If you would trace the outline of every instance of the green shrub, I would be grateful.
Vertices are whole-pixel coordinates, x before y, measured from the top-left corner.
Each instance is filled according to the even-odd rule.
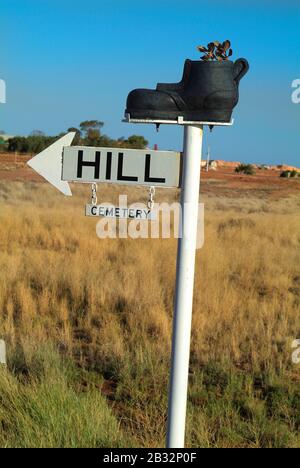
[[[291,173],[289,172],[291,171],[286,170],[284,171],[282,171],[280,175],[280,177],[285,178],[289,178]]]
[[[236,167],[235,172],[238,173],[242,173],[248,175],[253,175],[255,174],[255,170],[253,165],[249,164],[240,164],[240,165]]]
[[[281,172],[280,177],[287,178],[295,178],[300,176],[300,173],[298,171],[294,170],[286,170]]]

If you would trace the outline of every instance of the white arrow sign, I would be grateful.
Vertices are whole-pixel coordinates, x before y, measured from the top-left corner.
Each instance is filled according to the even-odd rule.
[[[76,132],[71,132],[61,138],[29,161],[27,164],[65,195],[70,196],[72,195],[68,182],[74,182],[91,183],[96,182],[166,187],[180,187],[181,173],[181,153],[169,151],[141,150],[117,148],[100,148],[77,146],[79,147],[70,147]]]
[[[95,183],[99,182],[132,185],[158,186],[161,187],[179,187],[181,175],[181,157],[180,153],[168,151],[141,150],[117,148],[105,148],[85,147],[79,146],[64,148],[63,154],[63,162],[62,179],[69,182],[73,181],[85,183]]]
[[[70,132],[61,138],[36,156],[29,160],[27,164],[31,167],[51,184],[54,186],[65,195],[72,196],[72,194],[68,182],[62,180],[61,174],[62,168],[62,159],[63,149],[71,144],[75,136],[75,132]]]

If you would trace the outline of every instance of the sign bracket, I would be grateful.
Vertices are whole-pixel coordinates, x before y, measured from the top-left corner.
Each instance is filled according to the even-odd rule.
[[[137,119],[131,118],[129,113],[125,113],[125,118],[121,121],[126,123],[143,124],[152,124],[159,125],[163,124],[174,125],[174,124],[179,125],[184,125],[199,126],[199,125],[212,127],[215,126],[232,126],[234,122],[234,118],[229,122],[208,122],[202,121],[204,122],[194,121],[185,121],[183,116],[178,116],[177,120],[171,120],[149,119]]]

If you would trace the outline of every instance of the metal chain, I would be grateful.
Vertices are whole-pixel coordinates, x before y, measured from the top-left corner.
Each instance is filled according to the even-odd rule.
[[[154,207],[155,202],[154,201],[155,191],[155,187],[153,186],[152,185],[149,189],[149,196],[147,205],[149,210],[152,210]]]
[[[91,199],[92,205],[97,205],[97,185],[98,184],[94,183],[92,185],[92,197]]]

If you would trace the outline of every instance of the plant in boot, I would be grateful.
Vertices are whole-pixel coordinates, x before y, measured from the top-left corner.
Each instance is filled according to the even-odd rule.
[[[233,52],[231,47],[231,43],[229,40],[225,40],[222,44],[218,41],[210,42],[206,47],[204,46],[198,46],[197,48],[200,52],[206,54],[201,57],[202,60],[207,61],[212,60],[225,61],[229,59],[229,57],[231,57]]]
[[[216,42],[210,42],[206,47],[204,46],[198,46],[197,49],[201,52],[206,54],[202,56],[201,59],[207,61],[216,59],[215,54],[215,50],[217,46],[220,43]]]

